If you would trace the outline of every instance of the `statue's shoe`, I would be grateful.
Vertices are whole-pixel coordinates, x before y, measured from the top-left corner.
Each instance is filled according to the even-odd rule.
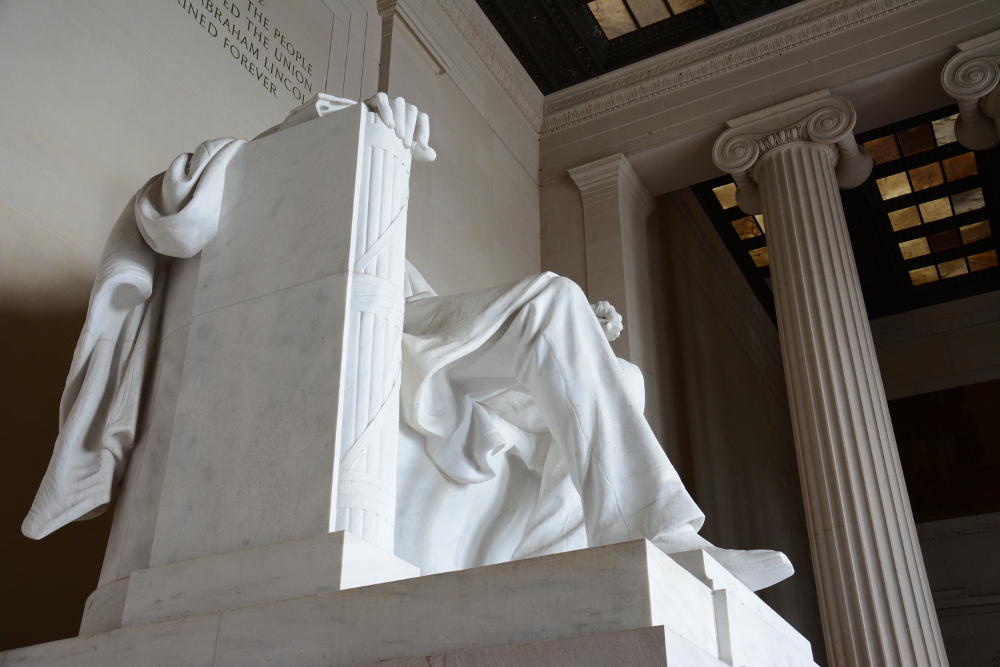
[[[710,555],[752,591],[757,591],[775,584],[788,578],[794,574],[794,568],[791,562],[785,554],[779,551],[767,550],[745,550],[727,549],[714,546],[702,547]]]

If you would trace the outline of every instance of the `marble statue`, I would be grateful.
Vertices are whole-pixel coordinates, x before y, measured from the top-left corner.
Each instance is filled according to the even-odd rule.
[[[705,549],[754,591],[790,577],[793,567],[780,551],[719,549],[698,535],[704,519],[644,418],[644,383],[638,367],[615,357],[608,342],[621,333],[622,319],[606,301],[591,305],[574,282],[548,272],[478,293],[439,296],[403,257],[407,186],[410,160],[433,160],[427,116],[405,101],[381,93],[369,103],[368,121],[374,129],[365,146],[362,193],[367,206],[359,213],[353,298],[357,301],[348,323],[347,379],[360,397],[343,416],[347,447],[341,461],[336,524],[394,553],[430,574],[645,537],[666,553]],[[48,470],[21,530],[37,540],[71,521],[91,516],[108,506],[136,441],[144,376],[163,287],[162,270],[170,258],[193,257],[207,245],[218,229],[225,169],[246,141],[223,139],[206,142],[148,182],[127,206],[109,238],[61,403],[60,431]],[[296,110],[264,136],[356,103],[322,94]]]

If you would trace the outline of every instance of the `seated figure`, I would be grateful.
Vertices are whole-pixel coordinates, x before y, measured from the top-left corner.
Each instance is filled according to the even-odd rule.
[[[428,574],[646,537],[667,554],[704,548],[754,591],[792,575],[792,565],[780,551],[720,549],[697,535],[704,519],[644,418],[644,385],[639,368],[615,357],[608,341],[620,332],[620,317],[604,302],[593,309],[576,283],[548,272],[481,292],[441,296],[408,264],[400,395],[401,439],[399,454],[396,553]],[[108,244],[62,402],[60,436],[49,468],[22,531],[38,539],[72,520],[93,515],[108,504],[135,438],[139,393],[146,360],[146,338],[156,311],[145,304],[155,301],[156,253],[177,257],[192,257],[211,239],[215,228],[200,219],[197,235],[186,232],[189,219],[219,216],[217,187],[199,190],[199,182],[222,177],[227,163],[243,142],[215,139],[143,187],[117,225]],[[371,104],[386,125],[395,128],[406,145],[427,153],[427,120],[412,107],[379,94]],[[344,101],[322,96],[314,113],[341,109]],[[297,109],[273,131],[309,118]],[[170,224],[146,224],[154,217]]]

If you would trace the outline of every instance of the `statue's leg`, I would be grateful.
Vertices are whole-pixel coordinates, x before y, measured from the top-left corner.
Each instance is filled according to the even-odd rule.
[[[610,348],[582,290],[569,279],[554,277],[545,288],[518,311],[493,349],[511,355],[515,378],[532,393],[556,446],[561,448],[569,464],[570,476],[582,499],[588,543],[593,546],[646,537],[668,554],[698,548],[706,549],[753,590],[768,586],[793,574],[793,567],[782,553],[763,550],[743,551],[717,548],[697,534],[705,517],[693,501],[642,414],[640,402],[629,398],[628,378]]]
[[[545,288],[518,311],[493,350],[506,352],[511,358],[515,378],[531,392],[558,448],[562,448],[569,463],[570,475],[582,498],[588,542],[593,546],[646,537],[668,552],[697,548],[708,544],[696,534],[704,519],[634,401],[629,400],[625,377],[582,291],[569,279],[553,277]]]

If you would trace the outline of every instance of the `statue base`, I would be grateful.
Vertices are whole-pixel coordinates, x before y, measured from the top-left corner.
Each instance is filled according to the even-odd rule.
[[[703,551],[689,552],[670,558],[644,539],[471,569],[323,592],[332,583],[313,580],[312,590],[288,599],[278,599],[307,579],[316,563],[323,563],[324,550],[310,544],[312,559],[302,563],[287,550],[303,540],[234,554],[207,557],[135,573],[129,583],[120,629],[0,653],[0,664],[95,666],[114,664],[216,667],[264,665],[293,665],[436,664],[453,658],[464,665],[566,665],[813,666],[810,643]],[[350,567],[337,567],[334,548],[326,563],[333,580],[360,582]],[[333,543],[361,549],[373,547],[342,533],[328,536]],[[377,571],[377,564],[362,557],[353,566]],[[246,574],[245,585],[233,583]],[[403,567],[390,576],[406,575]]]

